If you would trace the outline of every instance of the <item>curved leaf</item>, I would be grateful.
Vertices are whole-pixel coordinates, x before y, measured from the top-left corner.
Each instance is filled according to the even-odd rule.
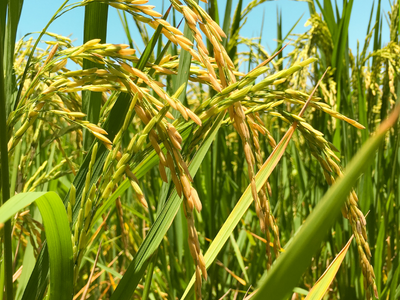
[[[43,219],[46,235],[50,268],[50,295],[49,299],[68,300],[72,298],[73,294],[73,257],[71,235],[66,211],[62,201],[56,193],[52,192],[32,192],[28,193],[20,193],[8,200],[4,205],[0,207],[0,223],[3,223],[13,217],[20,210],[34,202],[35,202],[39,209]],[[36,297],[36,295],[32,295],[29,297]]]
[[[315,284],[304,300],[321,300],[324,296],[329,287],[334,279],[340,267],[354,237],[354,234],[349,240],[345,246],[335,258],[324,273],[322,275]]]

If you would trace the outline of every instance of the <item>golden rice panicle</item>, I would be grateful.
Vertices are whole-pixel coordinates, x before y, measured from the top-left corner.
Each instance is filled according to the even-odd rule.
[[[124,246],[126,254],[127,253],[129,253],[129,246],[128,239],[128,235],[126,231],[124,219],[124,215],[122,206],[121,199],[119,198],[117,198],[115,202],[116,206],[117,216],[121,230],[121,236]]]
[[[164,144],[166,146],[167,150],[166,157],[167,167],[170,169],[171,173],[171,178],[175,186],[178,196],[181,197],[182,195],[182,185],[177,175],[177,171],[175,167],[175,163],[173,157],[173,155],[171,155],[171,152],[174,153],[172,148],[171,147],[166,141]],[[178,160],[177,163],[179,164]]]
[[[207,274],[205,262],[204,258],[201,252],[200,246],[196,229],[194,223],[194,219],[192,211],[188,207],[188,202],[183,201],[183,207],[184,211],[187,222],[188,230],[188,239],[189,249],[196,266],[196,282],[195,280],[196,299],[198,300],[202,299],[201,293],[202,277],[207,280]]]
[[[195,263],[197,272],[195,287],[196,291],[196,298],[201,300],[201,286],[202,282],[201,273],[205,279],[207,275],[204,258],[201,254],[200,246],[196,229],[194,223],[193,209],[196,208],[197,211],[201,211],[202,207],[201,203],[196,190],[191,185],[192,178],[191,177],[189,171],[185,162],[180,155],[178,144],[182,143],[182,138],[176,128],[171,124],[167,123],[165,127],[160,127],[168,132],[166,132],[172,145],[172,148],[167,141],[164,143],[167,149],[166,162],[171,171],[171,178],[175,185],[177,193],[181,198],[182,192],[184,196],[183,203],[184,212],[187,222],[189,237],[188,242],[191,255]],[[163,167],[160,162],[159,168]],[[160,168],[160,175],[163,172]],[[175,163],[177,166],[175,169]],[[179,172],[179,177],[177,176]]]
[[[191,202],[191,204],[189,207],[190,211],[192,211],[194,207],[193,201],[191,199],[191,186],[189,180],[186,175],[182,173],[180,176],[180,180],[182,184],[184,196],[185,196],[186,200]]]
[[[371,253],[367,240],[366,221],[364,216],[358,206],[358,201],[356,193],[353,190],[346,201],[342,210],[343,214],[349,221],[358,246],[358,249],[362,270],[364,277],[364,283],[366,291],[370,295],[376,291],[375,281],[375,277],[372,266],[369,261]],[[334,174],[338,177],[343,176],[339,162],[339,160],[329,147],[329,143],[323,138],[319,132],[313,128],[310,124],[300,121],[298,128],[302,133],[305,139],[307,140],[310,147],[311,153],[318,161],[323,170],[324,177],[329,185],[332,185],[335,181]],[[284,114],[293,121],[298,119],[293,118],[293,114]]]
[[[194,38],[197,43],[198,54],[192,49],[184,49],[190,52],[194,59],[199,61],[207,68],[208,74],[202,78],[207,80],[216,91],[220,92],[222,88],[227,86],[228,82],[235,82],[234,76],[232,77],[234,66],[221,43],[221,36],[225,37],[225,33],[221,29],[202,8],[193,1],[189,1],[186,3],[190,6],[182,6],[174,1],[172,3],[175,9],[176,9],[183,14],[186,21],[193,34]],[[212,59],[208,56],[209,54],[207,47],[204,43],[200,32],[197,27],[197,23],[199,23],[200,28],[214,47],[214,51],[215,61],[220,75],[220,79],[218,79],[214,71],[214,67],[211,63]],[[224,69],[228,75],[229,74],[231,78],[226,79]],[[187,44],[186,47],[190,47],[192,45]]]
[[[139,103],[137,103],[134,108],[135,111],[137,116],[138,116],[143,123],[147,125],[150,121],[151,120],[151,116],[147,113]]]
[[[371,254],[370,248],[367,240],[366,221],[364,215],[358,207],[358,199],[355,192],[352,190],[345,203],[343,211],[346,218],[348,219],[357,243],[361,266],[364,277],[364,283],[367,294],[371,295],[372,293],[376,294],[376,290],[375,277],[373,267],[370,262]],[[323,170],[323,172],[328,184],[332,185],[335,181],[334,174],[338,177],[343,176],[340,166],[334,161],[338,159],[330,154],[331,152],[326,141],[323,143],[319,141],[319,137],[312,134],[308,134],[303,130],[302,130],[314,146],[310,147],[311,153],[319,162]]]
[[[271,237],[270,232],[270,228],[274,235],[274,251],[276,259],[279,255],[280,244],[279,231],[276,222],[271,213],[270,205],[267,192],[268,182],[260,189],[258,194],[258,198],[255,202],[256,208],[256,212],[260,222],[260,227],[263,232],[265,232],[266,240],[266,254],[268,258],[267,265],[267,269],[271,268],[272,262],[272,256],[270,248]],[[258,169],[262,168],[263,161],[260,146],[258,140],[258,127],[254,127],[255,123],[251,116],[247,115],[250,124],[254,126],[249,126],[252,133],[253,139],[253,143],[255,150],[255,155]]]
[[[248,127],[246,121],[246,117],[243,110],[242,106],[239,102],[235,102],[233,106],[229,108],[229,113],[234,122],[235,127],[238,133],[241,138],[243,146],[245,152],[245,156],[248,167],[248,174],[251,185],[251,190],[253,199],[256,203],[258,201],[257,190],[254,175],[254,157],[250,145],[250,136]]]

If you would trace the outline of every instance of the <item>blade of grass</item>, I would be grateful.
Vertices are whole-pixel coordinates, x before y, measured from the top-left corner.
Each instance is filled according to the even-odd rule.
[[[6,116],[8,116],[12,108],[14,103],[17,90],[15,74],[13,66],[14,62],[15,43],[18,25],[20,17],[23,4],[23,0],[8,1],[7,24],[4,45],[4,61],[5,83],[6,110]]]
[[[115,277],[121,279],[123,276],[119,273],[117,272],[113,269],[104,265],[104,264],[99,263],[95,264],[101,269],[111,274]],[[84,259],[94,264],[95,261],[92,259],[86,256],[85,255]]]
[[[192,58],[190,53],[182,48],[181,50],[179,59],[178,72],[177,76],[174,76],[173,78],[174,91],[177,91],[184,83],[185,85],[184,91],[179,95],[178,100],[186,106],[186,89],[188,81],[191,62]],[[190,28],[187,24],[185,24],[184,31],[184,37],[193,42],[194,38]],[[178,112],[174,110],[174,116],[176,117],[178,116]]]
[[[107,34],[108,4],[97,2],[92,2],[85,6],[84,31],[84,43],[85,43],[93,39],[101,39],[100,43],[105,43]],[[87,115],[87,119],[90,123],[97,124],[99,120],[102,98],[102,93],[84,90],[82,93],[82,112]],[[93,142],[95,137],[88,130],[84,129],[83,132],[83,143],[84,149],[88,150]],[[99,67],[99,65],[92,61],[85,59],[83,61],[83,69],[89,69],[95,67]]]
[[[322,11],[327,24],[330,31],[332,35],[333,36],[335,32],[336,22],[333,10],[331,1],[329,0],[324,0],[324,6]]]
[[[337,83],[337,92],[336,107],[337,111],[341,111],[341,102],[343,96],[346,100],[347,95],[343,92],[345,87],[346,82],[342,81],[345,77],[342,71],[346,72],[347,70],[343,68],[343,60],[346,54],[345,52],[348,44],[348,30],[353,2],[353,0],[351,0],[343,7],[342,17],[338,23],[336,33],[332,36],[334,45],[331,64],[332,68],[336,68],[335,76],[335,80]],[[336,125],[336,129],[334,134],[333,143],[337,149],[341,149],[342,137],[343,134],[342,129],[342,125],[339,121]]]
[[[3,52],[4,46],[5,35],[6,25],[6,19],[7,11],[8,1],[1,1],[0,4],[0,25],[1,23],[0,30],[0,47],[2,50]]]
[[[29,280],[29,277],[33,270],[35,265],[35,258],[33,252],[33,247],[30,241],[28,241],[27,247],[26,247],[22,264],[23,265],[23,269],[20,277],[18,281],[18,285],[15,296],[16,299],[21,299],[24,291],[26,288],[27,284]]]
[[[379,229],[378,234],[376,241],[375,257],[374,262],[374,271],[376,278],[376,284],[378,292],[378,294],[381,294],[382,280],[382,270],[384,261],[382,260],[384,259],[383,255],[385,243],[385,220],[382,218],[380,221]]]
[[[22,272],[18,282],[18,285],[16,293],[16,299],[21,299],[25,290],[27,286],[31,275],[34,269],[35,265],[35,258],[34,254],[33,247],[29,239],[27,247],[24,253],[23,262],[22,264],[23,266]],[[52,169],[52,164],[54,156],[56,145],[54,142],[51,147],[51,151],[50,155],[48,159],[49,163],[47,165],[47,173]],[[15,173],[17,173],[18,165],[20,157],[17,153],[18,148],[21,148],[21,143],[19,143],[14,154],[19,159],[14,159],[14,163],[13,170],[15,167]],[[33,218],[38,221],[41,221],[42,219],[40,215],[40,211],[36,208],[33,213]],[[48,189],[48,182],[46,182],[43,187],[42,191],[47,193]],[[11,194],[14,194],[15,188],[11,188]]]
[[[48,284],[48,279],[49,259],[47,243],[46,240],[43,244],[42,250],[39,255],[36,261],[34,268],[24,291],[23,294],[22,300],[42,300],[46,291],[46,288]]]
[[[122,12],[122,16],[119,10],[117,10],[118,14],[119,17],[122,25],[124,29],[126,36],[127,37],[130,48],[134,49],[133,43],[133,39],[132,39],[128,23],[125,10]]]
[[[236,55],[237,51],[237,41],[239,37],[240,23],[241,17],[241,13],[243,2],[243,0],[239,0],[235,11],[234,16],[230,30],[229,39],[227,46],[227,50],[230,58],[234,61],[234,56]]]
[[[304,15],[304,13],[303,13],[290,29],[282,40],[281,43],[278,44],[278,46],[273,53],[276,53],[279,49],[283,49],[285,48],[287,44],[281,48],[280,48],[282,44],[283,46],[284,41],[288,38],[294,29],[300,21]],[[282,54],[283,56],[283,53]]]
[[[305,300],[321,300],[329,288],[335,277],[344,259],[352,241],[354,237],[354,234],[349,240],[345,246],[335,258],[323,274],[318,280],[308,294]]]
[[[236,244],[236,239],[235,241],[234,237],[232,233],[230,236],[230,242],[231,242],[237,259],[240,267],[244,275],[246,282],[249,282],[249,280],[246,269],[244,263],[243,258],[237,243]]]
[[[396,288],[397,287],[399,286],[398,283],[400,272],[400,265],[398,265],[393,277],[392,282],[390,286],[390,300],[395,300]]]
[[[229,36],[229,31],[231,15],[232,4],[232,0],[227,0],[225,8],[224,18],[222,30],[226,33],[227,37],[228,38],[223,38],[222,42],[225,49],[226,47],[227,49],[227,43]]]
[[[52,192],[33,192],[31,193],[21,193],[13,197],[0,207],[0,223],[7,221],[12,217],[20,210],[34,202],[35,202],[39,209],[44,223],[48,248],[48,252],[50,267],[50,283],[49,300],[58,299],[71,299],[73,292],[73,257],[71,235],[66,211],[62,201],[56,193]]]
[[[88,279],[87,285],[86,285],[81,297],[81,300],[85,300],[86,298],[87,293],[89,288],[92,281],[93,276],[95,269],[97,265],[98,260],[100,252],[101,252],[101,241],[100,241],[97,253],[95,259],[93,263],[93,266],[90,275]]]
[[[3,134],[8,132],[6,121],[7,118],[6,113],[6,109],[7,101],[5,97],[4,75],[3,61],[4,63],[4,55],[3,48],[4,44],[1,44],[0,47],[0,131],[4,133],[0,135],[0,164],[1,162],[0,175],[2,196],[0,204],[3,205],[8,201],[10,197],[9,174],[8,149],[7,148],[7,134]],[[11,221],[8,219],[4,226],[3,232],[4,236],[4,246],[2,268],[4,267],[4,281],[6,300],[13,300],[12,267],[12,252],[11,229]],[[6,15],[1,14],[2,17],[0,25],[4,29]],[[2,35],[0,39],[2,43],[4,43],[5,39]],[[6,33],[1,29],[1,34]]]
[[[136,66],[137,69],[142,70],[143,70],[152,54],[154,49],[161,34],[161,32],[163,28],[163,26],[159,25],[161,26],[158,26],[155,32],[150,40],[147,45]],[[170,11],[172,7],[171,5],[168,10],[166,12],[163,17],[164,20],[166,20]]]
[[[283,48],[282,47],[283,43],[282,34],[282,10],[279,11],[279,9],[277,6],[277,49]],[[281,51],[276,58],[279,60],[283,57],[283,53]],[[282,64],[280,64],[278,68],[280,68],[277,70],[282,70]]]
[[[142,300],[147,300],[149,296],[153,276],[154,268],[155,267],[157,258],[158,250],[156,250],[152,257],[151,257],[148,269],[147,274],[145,281],[144,288],[142,296]]]

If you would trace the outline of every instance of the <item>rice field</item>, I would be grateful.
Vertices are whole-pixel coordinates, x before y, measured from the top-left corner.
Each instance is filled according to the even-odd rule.
[[[283,32],[281,15],[277,23],[277,48],[272,52],[263,45],[260,36],[243,36],[242,25],[266,0],[228,1],[224,7],[216,1],[170,0],[165,12],[157,1],[139,0],[88,0],[63,2],[40,34],[15,40],[24,0],[9,0],[0,2],[0,254],[0,299],[66,299],[272,299],[400,299],[400,259],[398,253],[400,230],[400,141],[399,137],[400,91],[399,0],[392,0],[389,13],[382,10],[380,0],[373,3],[363,46],[350,50],[348,33],[354,0],[344,0],[340,10],[334,1],[307,0],[310,16],[303,33]],[[60,16],[84,6],[84,43],[78,46],[67,37],[48,31],[48,27]],[[110,9],[117,9],[129,44],[106,43],[107,17]],[[390,42],[382,43],[382,27],[389,28]],[[140,37],[146,48],[138,50],[135,39]]]

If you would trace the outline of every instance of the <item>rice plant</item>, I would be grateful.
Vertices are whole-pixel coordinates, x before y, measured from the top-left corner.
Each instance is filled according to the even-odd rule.
[[[265,0],[227,2],[224,8],[216,1],[170,0],[166,12],[146,0],[85,0],[74,3],[64,2],[37,38],[26,36],[17,42],[15,37],[24,0],[12,0],[0,3],[0,177],[1,185],[0,230],[0,299],[374,299],[396,299],[400,296],[398,247],[399,233],[399,99],[400,95],[399,66],[400,3],[394,1],[383,25],[380,0],[372,9],[363,49],[349,49],[347,35],[353,0],[344,1],[342,10],[329,1],[308,1],[310,16],[303,34],[282,33],[282,15],[278,16],[277,49],[270,54],[259,37],[243,37],[241,28],[254,9],[267,4]],[[75,46],[70,39],[47,30],[52,21],[83,5],[85,10],[84,44]],[[109,8],[118,10],[129,44],[107,44],[107,18]],[[384,45],[381,40],[382,26],[390,26],[390,42]],[[135,39],[141,37],[146,49],[137,49]],[[130,28],[127,18],[132,18],[137,28]],[[38,43],[44,41],[48,47],[41,49]],[[223,20],[218,17],[222,8],[225,12]]]

